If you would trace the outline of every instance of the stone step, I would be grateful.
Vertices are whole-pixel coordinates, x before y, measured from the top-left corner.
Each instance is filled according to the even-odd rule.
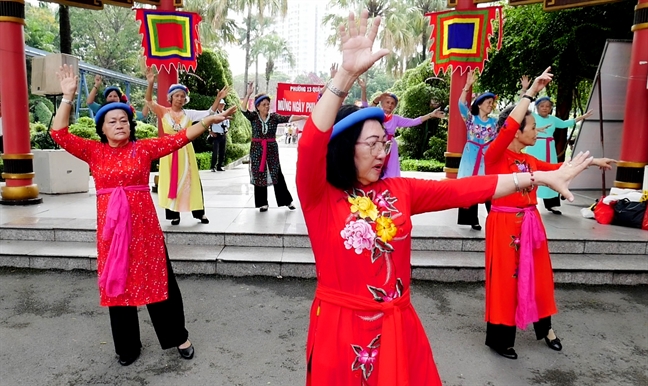
[[[236,276],[263,276],[315,278],[314,258],[310,248],[249,247],[231,246],[184,245],[172,244],[167,246],[175,272],[179,274],[194,274]],[[556,254],[552,256],[556,282],[563,283],[632,285],[639,284],[648,284],[648,255],[634,255],[582,254]],[[1,240],[0,245],[0,267],[72,270],[70,269],[96,270],[96,245],[90,242],[30,241]],[[484,257],[482,252],[426,251],[412,251],[412,275],[413,279],[452,282],[478,282],[484,280]]]
[[[182,245],[224,247],[303,248],[310,248],[310,242],[306,234],[262,233],[234,233],[171,231],[166,230],[165,235],[168,245]],[[648,242],[639,240],[635,241],[591,238],[593,239],[552,239],[548,242],[551,254],[600,254],[623,255],[648,255]],[[61,242],[96,242],[96,229],[74,229],[2,226],[0,230],[0,240],[15,240]],[[412,251],[479,252],[484,252],[485,242],[482,233],[477,236],[455,237],[412,235]]]

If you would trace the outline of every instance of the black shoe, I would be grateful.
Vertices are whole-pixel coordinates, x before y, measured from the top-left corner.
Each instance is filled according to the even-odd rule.
[[[220,172],[225,171],[222,167],[219,167],[215,170],[220,171],[222,171]]]
[[[504,357],[509,359],[516,360],[518,357],[517,353],[515,352],[514,348],[509,348],[502,350],[495,349],[491,347],[496,353]]]
[[[555,339],[551,340],[550,341],[548,337],[545,337],[544,339],[548,347],[556,351],[561,351],[562,349],[562,347],[560,339],[556,337]]]
[[[190,346],[184,349],[182,349],[178,347],[178,351],[182,358],[189,360],[193,358],[194,354],[194,348],[192,344],[190,344]]]
[[[180,219],[174,219],[171,221],[171,225],[179,225],[180,221]]]
[[[140,350],[138,350],[135,355],[129,356],[124,356],[120,355],[119,358],[118,363],[123,366],[128,366],[134,362],[136,360],[137,360],[140,354]]]
[[[562,215],[562,212],[560,210],[552,209],[548,209],[548,211],[556,215]]]
[[[211,167],[211,172],[216,172],[216,169],[212,168]]]
[[[481,231],[482,229],[481,225],[477,224],[475,224],[470,227],[474,230]]]
[[[292,210],[296,210],[296,207],[292,204],[291,203],[288,207],[288,209]]]
[[[202,224],[209,224],[209,219],[205,216],[203,216],[200,220]]]
[[[265,206],[260,207],[260,212],[264,212],[268,211],[269,208],[268,205],[263,205]]]

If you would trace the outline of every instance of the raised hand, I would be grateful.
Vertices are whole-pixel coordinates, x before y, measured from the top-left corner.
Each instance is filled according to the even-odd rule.
[[[362,78],[358,78],[357,82],[358,82],[359,87],[366,90],[366,86],[367,86],[366,82],[367,81]]]
[[[65,63],[59,70],[56,74],[60,82],[61,89],[64,97],[68,99],[73,98],[76,93],[77,88],[78,84],[78,77],[75,72],[73,66],[67,66]]]
[[[246,95],[249,97],[254,91],[254,82],[248,82],[246,91]]]
[[[475,70],[470,70],[467,72],[466,85],[466,86],[470,87],[476,82],[477,78],[477,74]]]
[[[381,49],[376,52],[372,52],[372,48],[380,25],[381,18],[376,16],[368,29],[368,11],[364,10],[361,14],[360,19],[360,26],[356,26],[355,15],[350,13],[348,19],[348,26],[341,25],[338,30],[338,35],[341,41],[342,63],[339,69],[356,78],[367,70],[376,62],[389,53],[388,49]]]
[[[584,114],[580,116],[579,116],[574,120],[577,122],[588,118],[593,114],[593,110],[589,110]]]
[[[102,82],[102,77],[99,75],[95,75],[94,80],[94,86],[98,89]]]
[[[572,159],[567,158],[558,170],[546,173],[547,176],[544,182],[551,188],[559,193],[569,201],[573,201],[574,197],[568,188],[570,181],[590,165],[593,161],[593,157],[589,157],[589,151],[585,152],[586,153],[581,152]]]
[[[527,91],[531,83],[529,78],[527,75],[523,75],[520,80],[521,84],[523,90]]]
[[[220,100],[225,98],[229,93],[231,89],[231,87],[229,86],[225,86],[224,88],[219,91],[216,97],[216,101],[217,103],[221,101]]]
[[[151,67],[147,67],[145,73],[147,81],[150,84],[154,84],[155,80],[155,76],[156,76],[152,68]]]
[[[330,77],[331,79],[334,78],[338,71],[338,67],[339,67],[337,63],[332,63],[331,67],[330,68]]]
[[[207,117],[205,120],[209,126],[210,124],[220,123],[228,119],[233,119],[233,114],[236,112],[237,108],[236,106],[232,106],[223,112],[219,114],[215,114]]]
[[[547,86],[551,81],[554,75],[550,73],[552,67],[548,67],[542,74],[535,79],[531,87],[528,91],[535,95]]]

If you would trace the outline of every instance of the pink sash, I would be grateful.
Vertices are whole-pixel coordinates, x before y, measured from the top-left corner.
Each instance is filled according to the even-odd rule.
[[[539,320],[537,306],[535,298],[535,282],[533,250],[539,248],[546,239],[535,205],[523,208],[495,206],[492,206],[491,211],[505,213],[524,213],[522,223],[520,241],[520,253],[517,277],[518,281],[517,290],[517,300],[516,315],[515,319],[517,327],[523,330],[530,324]]]
[[[276,139],[272,138],[263,139],[259,138],[252,138],[252,142],[260,142],[262,146],[262,155],[261,162],[259,168],[259,172],[264,172],[267,160],[267,142],[276,142]]]
[[[177,194],[178,186],[177,188],[178,180],[179,155],[178,152],[179,150],[172,152],[172,158],[170,174],[170,183],[168,195],[168,199],[173,199],[177,198]]]
[[[472,144],[478,146],[478,151],[475,163],[472,174],[473,176],[478,175],[480,167],[484,152],[484,148],[489,145],[492,141],[490,141],[486,143],[481,144],[477,142],[468,140],[467,142]]]
[[[127,197],[125,191],[148,191],[150,186],[144,185],[135,185],[131,186],[110,188],[101,189],[97,191],[97,195],[110,194],[102,237],[105,241],[112,239],[108,255],[104,267],[103,271],[99,278],[99,284],[100,288],[104,288],[108,297],[117,297],[125,292],[128,275],[129,265],[129,245],[132,235],[131,213]]]
[[[537,140],[545,140],[546,142],[546,154],[545,161],[547,162],[551,162],[551,142],[555,140],[554,139],[553,137],[537,137]]]

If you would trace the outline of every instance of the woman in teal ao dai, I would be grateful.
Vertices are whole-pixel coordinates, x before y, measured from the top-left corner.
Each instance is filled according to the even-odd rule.
[[[457,178],[479,175],[484,175],[484,155],[489,145],[495,138],[497,134],[496,124],[498,119],[490,116],[495,104],[495,95],[489,92],[484,93],[475,98],[469,110],[467,102],[467,92],[476,80],[476,73],[469,70],[466,83],[459,99],[459,111],[466,125],[467,133],[467,140],[462,153]],[[474,205],[468,208],[459,208],[458,219],[457,223],[461,225],[470,225],[475,230],[481,230],[478,215],[478,206]],[[490,210],[490,202],[486,202],[486,208]]]
[[[563,120],[551,114],[553,110],[554,105],[550,98],[545,96],[537,99],[535,103],[536,110],[533,114],[536,121],[536,127],[539,128],[537,138],[535,145],[526,148],[526,152],[531,155],[542,161],[553,163],[557,163],[557,153],[554,138],[554,133],[556,129],[565,129],[573,126],[578,122],[590,116],[593,111],[589,111],[585,114],[569,120]],[[557,209],[560,205],[559,194],[548,187],[540,186],[537,191],[537,197],[543,199],[545,208],[554,214],[560,215],[562,212]]]

